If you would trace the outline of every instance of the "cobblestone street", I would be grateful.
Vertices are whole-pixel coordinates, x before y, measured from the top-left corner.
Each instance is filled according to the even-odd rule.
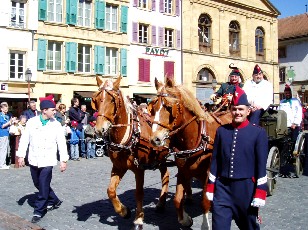
[[[76,230],[87,229],[131,229],[133,225],[133,220],[135,208],[134,189],[134,175],[129,171],[124,177],[117,191],[120,198],[132,211],[132,217],[124,220],[115,213],[106,192],[110,177],[111,163],[108,157],[103,157],[95,160],[87,160],[83,159],[79,162],[69,162],[67,172],[61,173],[58,167],[54,168],[52,186],[57,194],[64,202],[60,208],[48,213],[38,224],[42,229],[51,230],[67,230],[72,229]],[[308,176],[302,176],[298,178],[279,178],[277,188],[272,197],[268,197],[266,205],[260,212],[262,223],[261,228],[270,230],[293,229],[307,229],[308,223],[308,201],[307,197],[308,183]],[[23,229],[41,229],[29,223],[32,217],[33,208],[32,208],[36,190],[33,186],[28,166],[24,168],[5,170],[0,171],[0,230]],[[146,171],[145,182],[145,194],[144,203],[145,219],[144,230],[160,229],[165,230],[182,229],[178,223],[173,202],[173,198],[175,191],[176,176],[177,169],[173,167],[169,169],[171,175],[167,205],[165,213],[159,214],[155,212],[155,204],[160,193],[160,178],[159,171]],[[192,184],[194,201],[192,205],[186,205],[187,212],[192,216],[194,223],[191,229],[200,229],[202,221],[202,215],[200,205],[201,196],[200,183],[194,180]],[[231,229],[237,229],[235,225]]]

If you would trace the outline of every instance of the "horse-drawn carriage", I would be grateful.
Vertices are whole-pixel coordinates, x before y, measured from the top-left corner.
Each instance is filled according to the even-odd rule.
[[[160,210],[164,208],[168,191],[169,175],[167,168],[168,159],[172,154],[175,158],[175,163],[178,169],[176,192],[174,202],[180,224],[187,227],[193,224],[192,219],[184,210],[184,194],[191,195],[190,179],[194,177],[200,180],[203,184],[202,200],[203,220],[201,229],[209,229],[208,215],[210,208],[210,202],[205,194],[211,157],[216,130],[221,125],[231,122],[231,114],[224,111],[219,113],[213,112],[204,112],[193,95],[180,86],[176,86],[171,82],[163,84],[155,80],[157,96],[148,107],[150,114],[139,113],[121,92],[120,85],[121,77],[113,82],[103,81],[97,77],[98,90],[92,97],[92,108],[99,111],[96,126],[96,132],[108,140],[108,155],[113,165],[110,182],[107,192],[116,212],[121,216],[127,219],[130,215],[130,210],[120,200],[116,192],[118,186],[126,171],[130,170],[135,174],[136,182],[136,200],[135,229],[142,229],[144,216],[143,207],[143,195],[144,172],[145,168],[159,169],[161,173],[162,189],[156,209]],[[278,174],[285,159],[290,159],[284,156],[288,153],[295,161],[299,173],[301,169],[300,157],[303,152],[304,135],[301,133],[295,145],[295,150],[289,148],[290,144],[289,135],[283,131],[281,135],[279,129],[280,120],[272,114],[277,114],[270,110],[269,115],[262,120],[264,127],[268,129],[268,134],[275,133],[273,137],[269,135],[270,149],[268,159],[269,194],[272,194]],[[270,126],[274,122],[275,127]]]
[[[268,191],[268,195],[273,195],[274,188],[276,187],[277,179],[280,175],[285,176],[289,175],[290,171],[294,171],[294,177],[298,177],[303,171],[304,158],[305,156],[304,152],[305,132],[300,132],[298,136],[296,141],[292,141],[291,134],[287,127],[287,114],[281,110],[277,110],[278,105],[271,105],[270,107],[264,114],[260,120],[260,125],[266,129],[268,136],[268,140],[269,152],[267,162]]]

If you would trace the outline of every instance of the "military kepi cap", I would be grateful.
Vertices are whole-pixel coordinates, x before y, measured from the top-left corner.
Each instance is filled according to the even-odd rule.
[[[239,69],[234,69],[230,72],[229,76],[240,76],[240,73]]]
[[[258,67],[260,66],[256,64],[253,71],[253,75],[258,74],[261,72],[262,74],[262,71],[260,67]]]
[[[55,108],[54,96],[53,95],[49,95],[46,97],[41,97],[39,98],[40,102],[40,110],[51,108]]]
[[[242,105],[250,106],[250,105],[247,99],[247,96],[243,89],[242,89],[238,86],[237,85],[232,99],[232,100],[231,104],[235,106]]]

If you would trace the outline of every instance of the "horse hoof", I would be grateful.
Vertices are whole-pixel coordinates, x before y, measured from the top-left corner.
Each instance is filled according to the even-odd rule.
[[[126,219],[129,219],[131,216],[131,211],[128,207],[127,210],[127,212],[125,216],[122,218]]]
[[[134,230],[142,230],[143,229],[143,225],[141,224],[135,224]]]

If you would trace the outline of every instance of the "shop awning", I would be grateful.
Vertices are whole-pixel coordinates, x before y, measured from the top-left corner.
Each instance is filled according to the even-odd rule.
[[[95,92],[89,91],[75,91],[74,93],[84,98],[92,98],[92,97]]]

